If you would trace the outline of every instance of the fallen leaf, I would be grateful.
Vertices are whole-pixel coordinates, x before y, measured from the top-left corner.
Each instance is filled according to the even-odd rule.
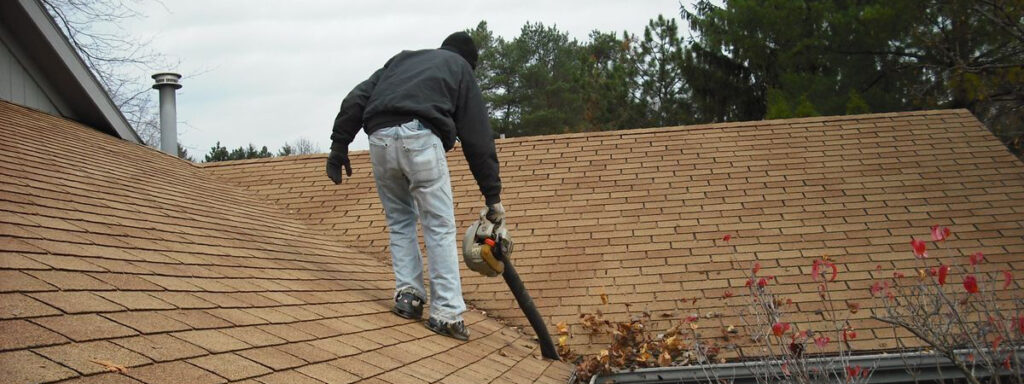
[[[500,356],[507,357],[509,357],[509,355],[503,350],[499,350],[498,352]]]
[[[931,228],[931,235],[933,241],[943,241],[947,239],[951,233],[951,230],[947,227],[936,225]]]
[[[974,253],[970,255],[969,259],[970,265],[974,266],[979,264],[980,263],[984,260],[984,256],[982,252],[979,251]]]
[[[121,365],[116,364],[112,362],[103,360],[91,360],[89,361],[99,365],[103,365],[105,369],[110,372],[126,373],[128,369]]]
[[[607,305],[609,302],[608,295],[605,293],[601,293],[600,296],[601,300],[603,305]]]
[[[569,333],[568,326],[565,320],[556,324],[558,331],[558,333],[563,334],[567,334]]]
[[[919,240],[912,238],[911,244],[913,249],[914,255],[919,259],[928,257],[926,250],[926,245],[924,241]]]
[[[979,290],[976,277],[972,275],[968,275],[963,278],[963,285],[966,291],[972,294],[977,293]]]

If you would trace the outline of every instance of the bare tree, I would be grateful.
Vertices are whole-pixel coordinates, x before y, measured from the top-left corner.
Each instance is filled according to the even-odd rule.
[[[322,153],[321,149],[313,142],[308,138],[302,137],[294,141],[293,146],[295,155],[300,155]]]
[[[146,144],[155,147],[160,141],[160,136],[157,102],[148,77],[138,76],[140,72],[151,72],[167,61],[165,56],[150,49],[150,42],[128,32],[124,27],[124,23],[143,16],[138,9],[143,2],[156,0],[41,0],[44,5],[86,64],[90,68],[129,122]]]

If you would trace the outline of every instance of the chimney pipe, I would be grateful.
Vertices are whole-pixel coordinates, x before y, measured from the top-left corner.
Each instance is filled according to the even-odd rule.
[[[183,86],[177,81],[181,78],[181,74],[166,72],[152,75],[156,83],[151,87],[159,90],[160,120],[161,144],[161,151],[176,157],[178,156],[177,147],[176,108],[176,100],[175,91]]]

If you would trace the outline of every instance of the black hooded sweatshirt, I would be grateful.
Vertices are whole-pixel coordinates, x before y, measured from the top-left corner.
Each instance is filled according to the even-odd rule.
[[[470,63],[453,50],[443,47],[439,49],[404,51],[391,58],[385,65],[356,87],[347,95],[335,120],[331,137],[333,148],[347,148],[362,126],[369,135],[377,130],[403,124],[416,118],[441,139],[446,152],[453,148],[456,140],[460,140],[471,171],[488,205],[500,202],[501,183],[495,145],[485,105]]]

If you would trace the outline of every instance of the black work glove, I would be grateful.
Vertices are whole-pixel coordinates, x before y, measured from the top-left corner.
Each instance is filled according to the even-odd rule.
[[[341,166],[344,165],[348,177],[352,176],[352,171],[349,159],[347,155],[348,150],[346,146],[339,146],[332,149],[327,159],[326,169],[327,175],[336,185],[342,182]]]
[[[505,215],[505,211],[501,203],[499,202],[487,207],[487,211],[485,215],[485,218],[492,223],[497,226],[502,224],[504,220]]]

